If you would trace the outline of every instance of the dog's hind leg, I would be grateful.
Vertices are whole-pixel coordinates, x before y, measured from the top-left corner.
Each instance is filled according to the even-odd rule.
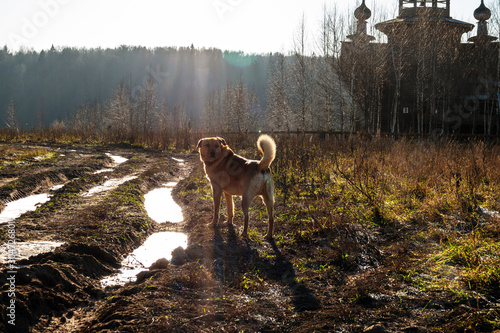
[[[266,240],[270,240],[273,238],[274,220],[274,196],[272,190],[271,191],[271,192],[268,191],[263,194],[262,197],[267,209],[267,211],[269,218],[268,230],[266,235],[265,236]]]
[[[234,208],[232,195],[225,193],[226,204],[227,216],[227,223],[226,221],[227,226],[232,226],[233,219],[234,213]]]

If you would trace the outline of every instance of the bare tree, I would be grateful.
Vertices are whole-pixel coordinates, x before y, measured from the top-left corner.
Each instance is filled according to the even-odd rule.
[[[138,111],[138,122],[142,128],[142,136],[145,141],[148,137],[148,132],[150,132],[152,128],[152,124],[151,121],[153,116],[157,111],[157,104],[158,104],[156,96],[156,84],[152,76],[149,74],[142,88],[139,93],[138,98],[136,102],[136,107]]]
[[[491,21],[494,35],[498,36],[498,40],[500,41],[500,1],[492,1],[490,5],[493,15]],[[496,92],[498,97],[497,112],[497,118],[496,116],[497,121],[496,123],[497,135],[500,134],[500,46],[497,51],[498,54],[497,59],[497,73],[496,71],[497,87]]]
[[[263,118],[263,112],[260,103],[259,99],[255,91],[252,89],[247,88],[245,91],[246,99],[246,104],[247,112],[246,123],[247,121],[246,128],[250,131],[255,131],[261,126]]]
[[[211,132],[234,131],[241,133],[248,131],[256,131],[261,122],[262,113],[258,96],[253,90],[249,88],[241,80],[236,84],[232,84],[227,82],[223,88],[216,91],[209,96],[205,104],[203,119],[203,128]]]
[[[293,124],[293,120],[288,93],[289,85],[288,68],[285,55],[281,53],[277,53],[272,58],[272,65],[268,91],[268,101],[267,122],[270,129],[275,129],[278,131],[291,131]]]
[[[102,131],[102,128],[104,116],[104,108],[100,104],[96,103],[91,104],[89,103],[83,103],[75,113],[72,120],[72,130],[80,136],[88,138],[93,139],[97,138]]]
[[[202,124],[202,129],[209,131],[219,132],[223,131],[224,127],[223,114],[224,105],[223,100],[223,92],[220,88],[207,97],[208,99],[203,109]]]
[[[230,110],[230,115],[231,119],[235,122],[233,125],[237,131],[237,132],[241,133],[245,128],[247,123],[246,120],[248,114],[247,109],[245,91],[241,78],[239,82],[233,89],[233,93],[234,99],[232,103],[231,102],[232,106]]]
[[[7,109],[7,117],[5,122],[7,127],[12,131],[17,133],[19,131],[19,127],[15,102],[12,98]]]
[[[135,124],[135,110],[132,103],[130,90],[128,85],[123,80],[119,86],[115,89],[112,98],[107,102],[106,117],[107,129],[116,139],[120,140],[129,139],[132,135]]]
[[[315,117],[318,121],[318,125],[315,129],[324,130],[338,130],[343,131],[350,127],[346,112],[346,108],[349,100],[349,91],[340,78],[341,66],[339,59],[341,51],[341,44],[347,33],[348,22],[345,15],[339,11],[335,4],[330,9],[325,6],[321,23],[320,37],[318,41],[318,47],[320,54],[315,71],[316,75],[315,89],[316,95],[316,113]]]
[[[400,107],[401,91],[401,86],[403,75],[404,60],[403,55],[403,41],[401,40],[391,44],[390,51],[391,58],[392,62],[395,81],[394,95],[392,107],[390,126],[391,133],[395,133],[399,131],[398,125],[398,111]]]
[[[294,60],[291,74],[292,82],[292,86],[294,91],[293,95],[293,108],[297,118],[297,127],[303,130],[308,129],[311,123],[312,109],[312,83],[312,76],[311,78],[312,68],[310,60],[306,53],[307,45],[306,25],[305,16],[303,16],[300,23],[298,30],[295,36],[294,44],[293,57]]]

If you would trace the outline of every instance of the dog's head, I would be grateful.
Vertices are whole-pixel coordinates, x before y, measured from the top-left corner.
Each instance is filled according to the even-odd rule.
[[[208,163],[213,162],[220,158],[227,149],[227,145],[224,139],[219,137],[213,137],[207,138],[200,139],[197,146],[200,154],[200,158],[203,162]]]

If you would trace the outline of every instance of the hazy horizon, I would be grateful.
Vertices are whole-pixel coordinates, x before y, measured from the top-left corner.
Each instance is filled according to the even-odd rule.
[[[0,12],[0,46],[6,46],[13,51],[24,49],[39,51],[49,49],[53,45],[58,48],[64,47],[87,48],[114,48],[124,45],[130,46],[159,47],[178,47],[213,48],[230,51],[240,51],[250,54],[262,54],[272,52],[287,52],[293,48],[293,37],[297,30],[303,15],[304,16],[309,43],[313,47],[314,35],[318,32],[324,9],[335,7],[349,17],[361,1],[340,1],[310,0],[306,2],[298,0],[287,1],[281,0],[270,1],[258,0],[213,0],[200,2],[195,0],[171,1],[152,0],[141,2],[134,0],[125,1],[109,0],[104,2],[95,0],[41,0],[37,1],[21,0],[4,3]],[[481,1],[451,0],[451,16],[456,19],[476,24],[473,13]],[[398,1],[394,0],[388,4],[375,0],[367,0],[366,4],[374,13],[368,22],[370,30],[380,17],[394,18],[396,14]],[[492,6],[493,1],[486,1],[486,5]]]

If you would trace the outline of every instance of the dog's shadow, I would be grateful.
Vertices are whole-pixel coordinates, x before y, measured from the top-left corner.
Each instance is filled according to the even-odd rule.
[[[293,265],[286,256],[283,255],[276,244],[274,240],[269,241],[275,255],[274,263],[267,258],[260,257],[259,259],[264,267],[263,272],[270,278],[287,286],[292,293],[292,302],[294,305],[296,313],[297,312],[318,310],[321,306],[319,301],[310,289],[302,282],[298,281]]]
[[[232,282],[238,280],[238,275],[249,272],[256,268],[267,278],[285,286],[291,291],[293,304],[296,312],[310,311],[319,309],[321,306],[319,301],[310,289],[302,282],[298,281],[293,265],[286,256],[282,254],[274,240],[268,241],[271,247],[275,256],[260,256],[258,251],[253,246],[253,242],[246,238],[240,239],[233,227],[227,227],[227,234],[223,232],[219,228],[215,228],[214,245],[214,269],[219,279],[224,283]]]
[[[224,283],[232,282],[237,279],[237,273],[241,271],[244,266],[245,260],[249,260],[250,249],[247,242],[241,241],[238,238],[236,230],[231,226],[227,227],[216,227],[214,231],[214,247],[213,251],[214,255],[213,261],[214,269],[218,278]],[[227,232],[221,232],[221,229],[227,229]]]

